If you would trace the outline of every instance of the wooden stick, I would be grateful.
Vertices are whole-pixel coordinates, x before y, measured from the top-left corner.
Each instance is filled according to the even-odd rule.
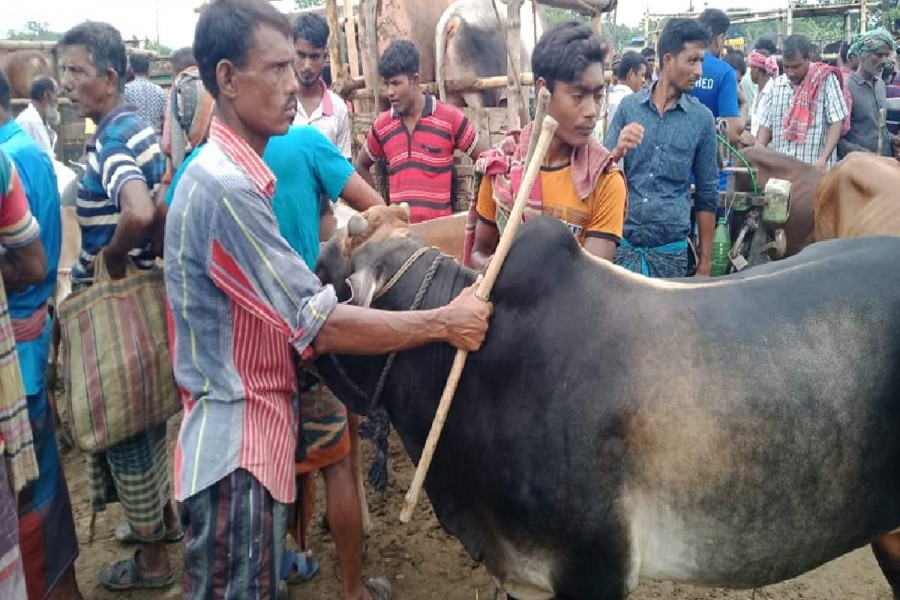
[[[546,116],[550,100],[552,96],[547,88],[542,88],[538,95],[536,103],[535,115],[531,132],[531,136],[529,140],[529,146],[527,151],[525,164],[527,165],[531,163],[539,137],[535,132],[541,129]]]
[[[366,537],[371,533],[372,527],[372,522],[367,502],[366,493],[364,485],[364,477],[362,471],[362,460],[359,436],[360,415],[348,412],[348,425],[351,449],[350,454],[352,470],[360,502],[360,507],[362,518],[362,528],[364,537]]]
[[[881,156],[883,149],[883,142],[886,125],[886,109],[882,107],[879,111],[879,135],[877,145],[877,156]]]
[[[558,125],[556,120],[547,115],[544,120],[540,130],[540,135],[531,161],[527,164],[524,176],[506,227],[502,234],[496,251],[490,262],[484,277],[480,282],[476,295],[483,300],[487,300],[521,223],[528,197],[540,171],[543,161]],[[457,350],[437,411],[410,488],[406,495],[404,505],[400,515],[400,522],[408,523],[415,508],[429,468],[466,361],[468,353],[462,350]]]
[[[348,61],[350,69],[350,77],[357,77],[361,73],[360,69],[357,40],[356,25],[353,12],[353,3],[347,0],[343,2],[344,8],[344,31],[348,55]]]

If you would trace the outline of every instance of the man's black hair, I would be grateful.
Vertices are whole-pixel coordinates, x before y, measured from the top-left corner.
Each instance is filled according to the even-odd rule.
[[[216,79],[216,67],[222,60],[228,60],[239,68],[246,66],[249,53],[256,45],[256,29],[260,26],[270,26],[288,38],[292,36],[292,29],[288,19],[266,0],[216,0],[206,6],[198,21],[195,31],[193,50],[202,81],[214,99],[218,99],[220,91]]]
[[[118,92],[123,93],[126,79],[127,57],[125,46],[119,31],[111,25],[103,22],[86,21],[68,30],[58,42],[58,47],[75,46],[84,46],[98,77],[103,77],[108,69],[114,70],[118,76]]]
[[[815,48],[808,38],[800,34],[795,34],[788,37],[784,40],[783,58],[788,59],[800,56],[805,59],[809,59],[813,57],[816,52]]]
[[[419,72],[420,60],[420,55],[414,43],[408,40],[393,40],[383,54],[379,62],[378,69],[379,76],[386,80],[401,75],[405,75],[411,77]]]
[[[575,21],[571,21],[558,24],[547,30],[535,46],[532,56],[532,69],[535,80],[543,77],[552,93],[556,81],[569,83],[577,81],[588,67],[595,63],[604,63],[608,49],[594,33],[589,25]]]
[[[293,38],[295,42],[301,39],[305,40],[313,47],[319,49],[323,49],[327,48],[328,40],[330,31],[326,19],[320,15],[312,13],[307,13],[298,17],[294,26],[293,34]]]
[[[130,57],[132,68],[135,74],[142,75],[148,75],[150,70],[150,62],[148,56],[137,54],[135,54]]]
[[[840,51],[843,44],[843,42],[838,41],[827,44],[822,50],[823,54],[828,55],[833,55],[835,54],[840,55]],[[829,58],[826,63],[832,66],[837,66],[838,59],[834,58]]]
[[[632,71],[639,71],[642,78],[644,75],[644,69],[647,63],[639,52],[629,51],[623,54],[616,66],[615,75],[620,81],[624,81]]]
[[[666,54],[670,54],[674,57],[683,52],[686,44],[691,43],[700,43],[708,47],[710,40],[708,28],[700,24],[697,20],[682,18],[669,19],[660,36],[658,46],[658,64],[663,65],[663,58]]]
[[[712,37],[726,34],[730,26],[730,19],[724,12],[718,9],[710,8],[703,11],[697,20],[701,24],[709,29]]]
[[[845,65],[849,60],[849,55],[848,57],[850,47],[850,43],[845,41],[846,42],[842,42],[840,47],[839,52],[841,60]]]
[[[725,56],[724,61],[737,71],[742,78],[746,72],[746,64],[742,53],[734,52],[733,53],[729,53]]]
[[[32,82],[30,93],[31,100],[38,102],[42,101],[45,94],[51,94],[57,90],[57,84],[50,76],[42,75],[35,78]]]
[[[11,87],[10,83],[3,69],[0,69],[0,109],[4,110],[5,112],[10,113],[12,108]]]
[[[176,74],[196,64],[194,57],[192,47],[184,47],[175,51],[170,58],[172,69]]]
[[[775,41],[769,37],[761,37],[757,39],[754,45],[754,49],[767,52],[769,56],[774,55],[778,55],[777,46]]]

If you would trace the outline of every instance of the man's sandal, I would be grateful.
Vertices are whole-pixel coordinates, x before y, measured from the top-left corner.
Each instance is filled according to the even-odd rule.
[[[99,574],[100,583],[107,589],[115,591],[120,591],[142,589],[158,589],[171,586],[174,582],[174,572],[170,569],[165,574],[154,576],[143,576],[137,564],[138,549],[132,557],[104,567]]]
[[[381,577],[369,578],[364,583],[364,585],[369,592],[373,600],[391,600],[392,596],[392,590],[390,582],[385,578]]]

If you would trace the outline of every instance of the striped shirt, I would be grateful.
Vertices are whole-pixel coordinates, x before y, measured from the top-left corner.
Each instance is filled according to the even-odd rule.
[[[134,106],[124,104],[111,111],[100,122],[93,137],[86,144],[87,163],[85,173],[79,182],[76,212],[82,235],[82,246],[78,264],[73,268],[71,276],[73,282],[90,282],[93,278],[93,262],[98,252],[110,242],[115,232],[121,210],[119,194],[125,184],[133,180],[143,181],[151,192],[155,192],[161,180],[165,165],[156,134],[138,115]],[[133,249],[129,254],[139,268],[151,268],[154,259],[148,238],[141,247]]]
[[[478,143],[478,134],[474,126],[458,108],[445,104],[426,94],[424,111],[411,134],[401,116],[392,109],[379,115],[367,136],[365,150],[373,161],[383,157],[387,159],[389,172],[390,204],[408,203],[410,209],[410,222],[415,223],[452,214],[451,192],[455,149],[469,155]]]
[[[848,112],[839,81],[834,74],[828,74],[816,99],[815,105],[810,107],[813,113],[813,118],[808,130],[805,141],[801,143],[786,139],[783,134],[783,119],[790,111],[796,91],[786,74],[774,79],[769,100],[762,108],[760,119],[760,126],[769,129],[771,136],[770,149],[793,157],[808,164],[815,164],[823,151],[829,127],[833,124],[844,120]],[[827,163],[827,168],[831,168],[837,162],[837,152],[833,152]]]
[[[175,455],[175,493],[179,502],[195,495],[241,468],[250,472],[281,503],[293,502],[298,415],[294,353],[308,357],[312,341],[337,302],[333,288],[323,286],[281,236],[271,206],[276,178],[257,154],[229,127],[214,118],[209,140],[183,172],[167,217],[165,237],[165,276],[171,313],[173,363],[185,410]]]

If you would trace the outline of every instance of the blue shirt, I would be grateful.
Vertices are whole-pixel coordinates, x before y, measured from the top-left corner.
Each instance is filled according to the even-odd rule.
[[[707,52],[703,61],[701,78],[697,80],[691,94],[710,110],[715,118],[731,118],[740,116],[737,89],[737,82],[735,71],[729,64]]]
[[[320,199],[324,194],[333,202],[337,200],[353,173],[354,168],[333,143],[313,126],[292,126],[285,135],[270,138],[262,158],[276,176],[276,186],[272,205],[282,236],[288,243],[304,260],[312,271],[319,253],[319,233]]]
[[[93,262],[98,252],[110,242],[115,232],[121,208],[119,194],[124,185],[133,180],[141,180],[153,194],[160,183],[166,165],[154,130],[137,114],[135,106],[123,104],[113,110],[101,120],[94,135],[86,144],[87,161],[85,174],[79,183],[76,209],[82,236],[81,254],[71,276],[73,282],[93,280]],[[138,248],[133,249],[129,254],[139,268],[151,268],[154,260],[148,239]]]
[[[690,231],[691,202],[690,195],[691,175],[696,180],[696,194],[694,206],[697,210],[715,212],[718,204],[715,123],[710,111],[689,95],[684,95],[661,116],[652,100],[654,86],[623,99],[610,125],[605,141],[606,147],[614,147],[624,126],[635,122],[644,126],[644,140],[638,147],[628,152],[621,164],[628,183],[628,208],[624,229],[624,238],[634,246],[652,248],[685,239]]]
[[[11,158],[19,174],[32,213],[39,223],[41,230],[40,236],[46,258],[47,271],[43,283],[29,287],[22,291],[9,293],[8,300],[11,318],[24,318],[30,316],[51,297],[56,285],[58,264],[60,256],[62,231],[59,194],[54,167],[49,157],[13,119],[0,127],[0,146]]]

